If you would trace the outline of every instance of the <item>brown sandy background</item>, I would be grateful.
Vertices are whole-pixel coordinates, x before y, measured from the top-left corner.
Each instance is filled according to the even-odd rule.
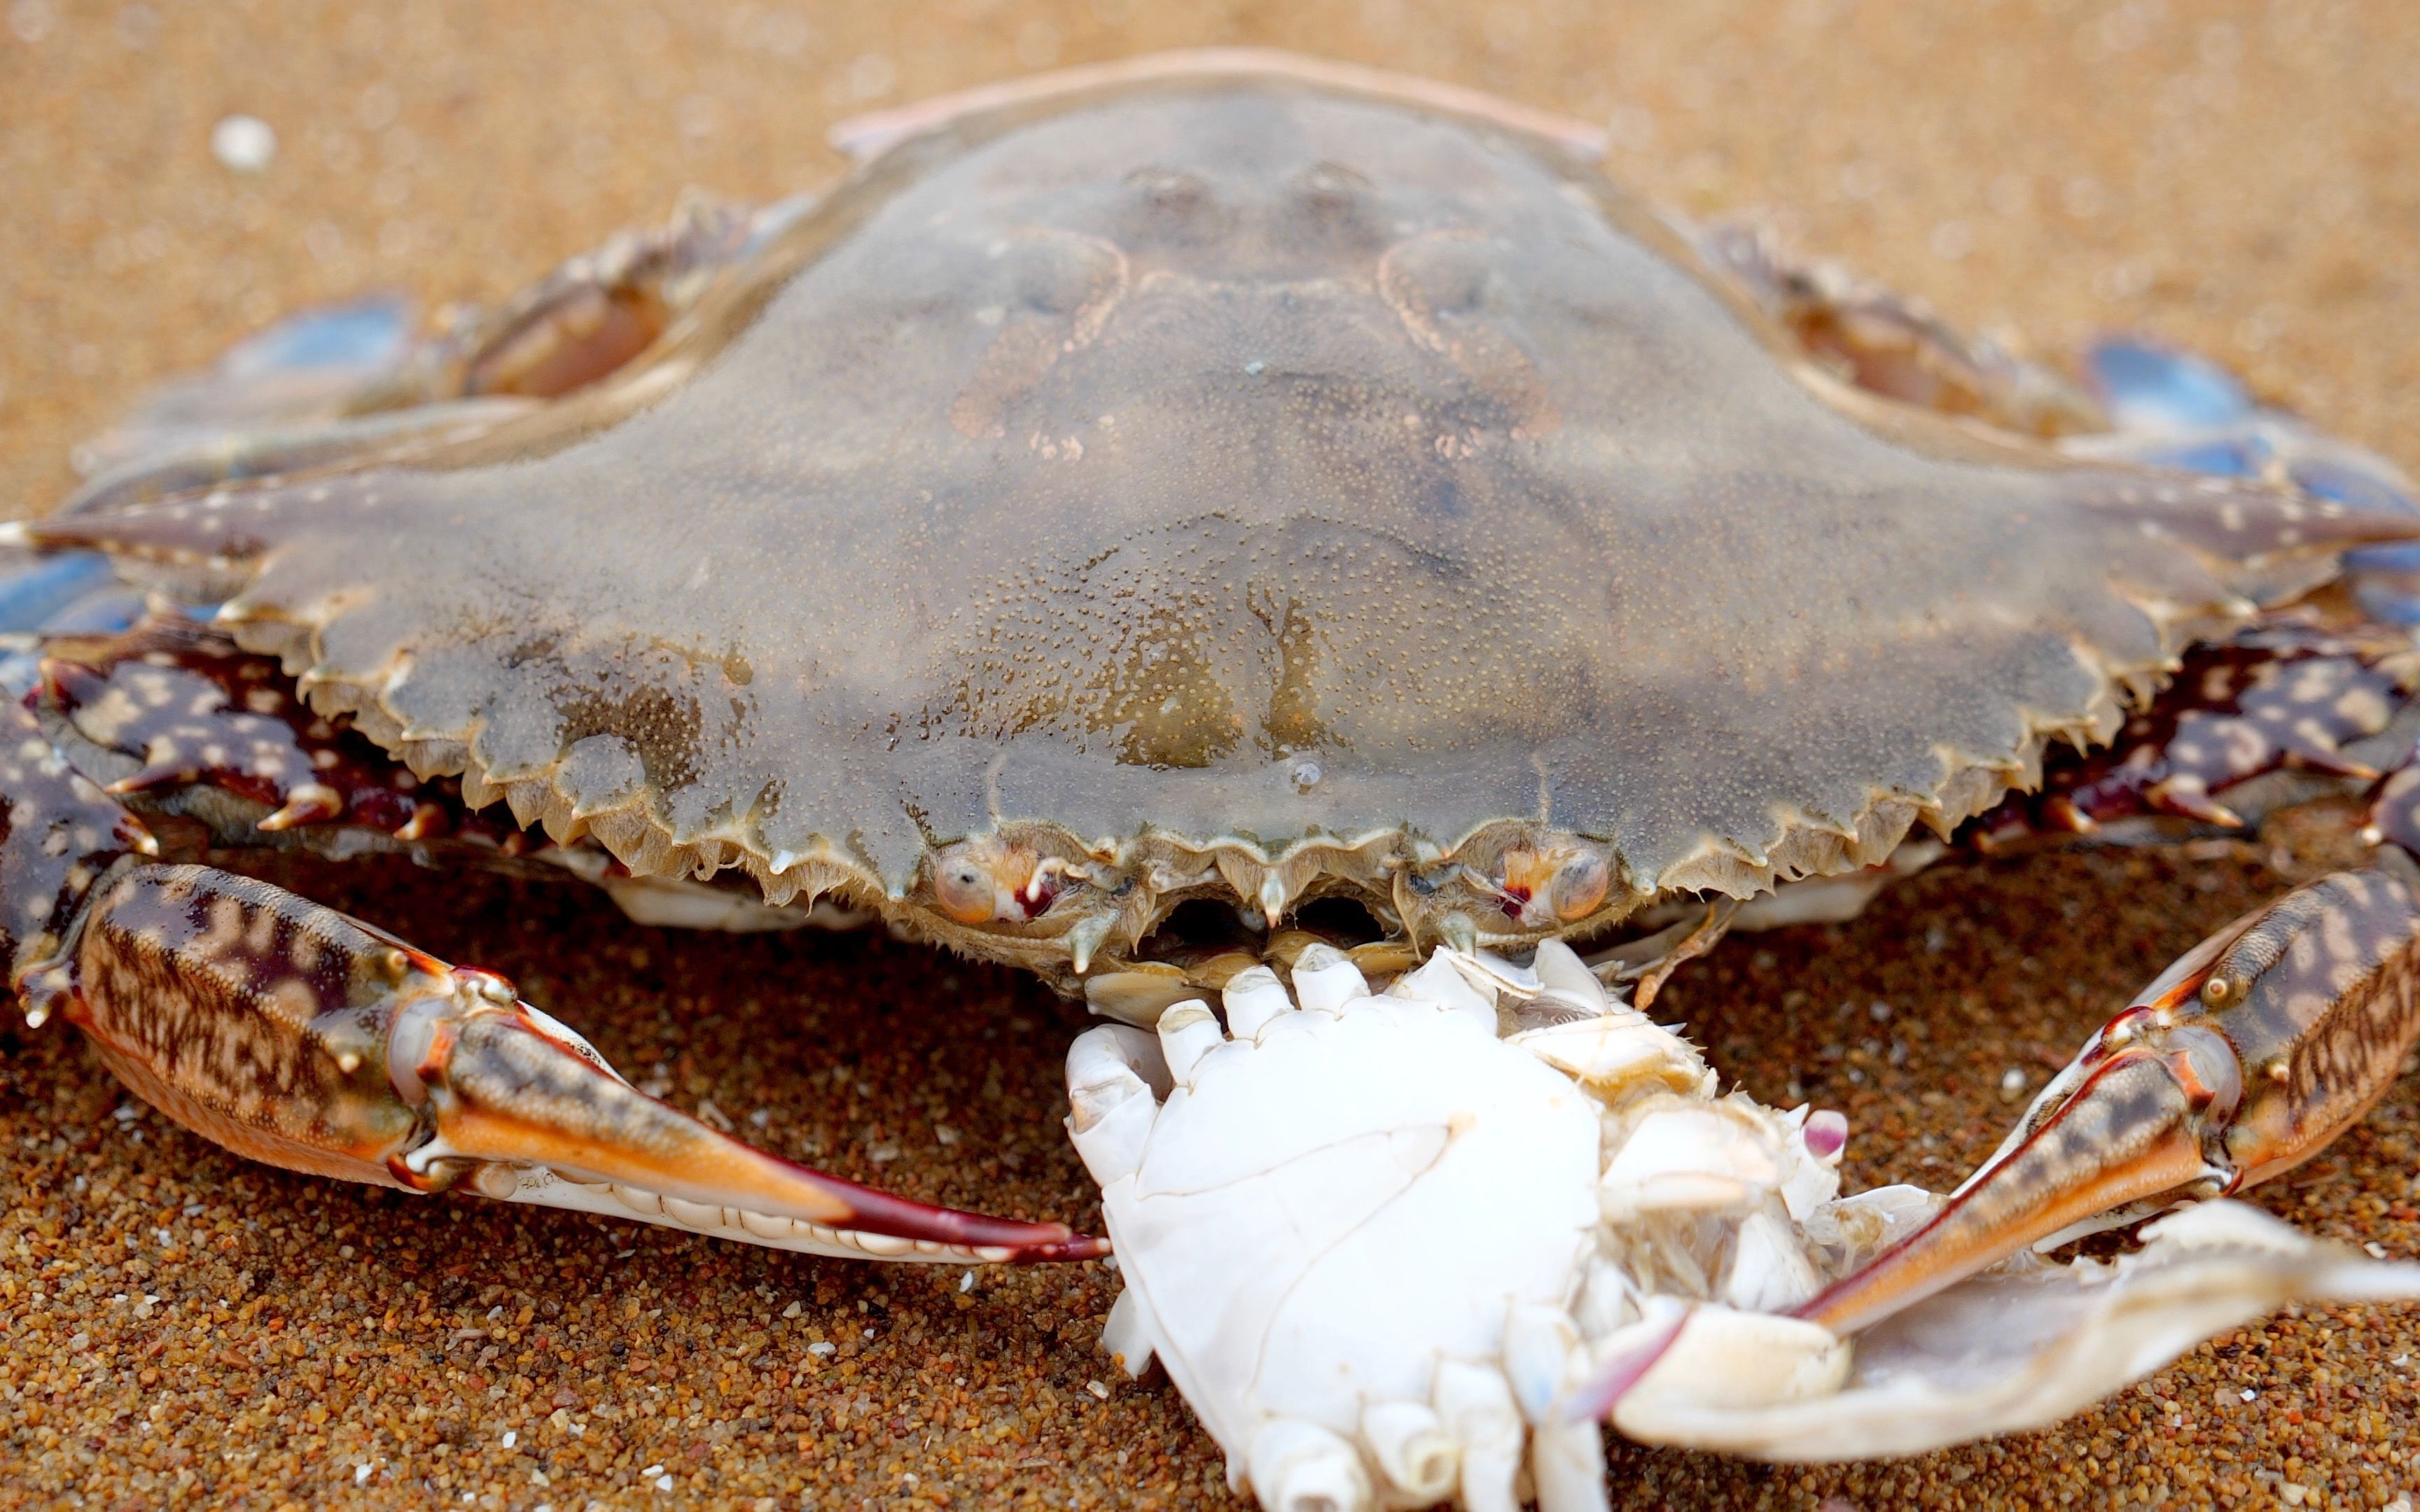
[[[659,221],[684,187],[768,197],[833,175],[821,130],[837,116],[1045,66],[1205,41],[1280,44],[1449,78],[1614,126],[1618,172],[1691,212],[1772,207],[1804,243],[2053,352],[2104,326],[2151,329],[2212,351],[2349,435],[2419,465],[2420,9],[2404,1],[2002,0],[1947,8],[1836,3],[1150,4],[1143,0],[970,0],[914,6],[0,1],[0,512],[46,509],[68,483],[67,451],[148,384],[291,308],[380,285],[443,301],[491,298],[624,224]],[[570,1216],[367,1191],[242,1165],[132,1105],[69,1032],[8,1025],[0,1049],[0,1501],[12,1505],[1230,1505],[1217,1452],[1161,1378],[1128,1384],[1094,1350],[1115,1281],[1097,1267],[981,1274],[815,1262]],[[1082,1018],[1022,980],[863,938],[718,939],[638,930],[582,889],[325,868],[279,875],[445,954],[503,969],[632,1073],[727,1111],[771,1147],[936,1199],[1096,1222],[1086,1181],[1060,1135],[1059,1055]],[[2015,1106],[1999,1089],[2010,1067],[2036,1087],[2100,1019],[2179,950],[2316,864],[2309,844],[2213,845],[2195,855],[2056,856],[1937,872],[1896,891],[1855,923],[1734,941],[1666,999],[1753,1091],[1847,1109],[1854,1181],[1949,1181],[1991,1148]],[[1613,1489],[1621,1505],[2388,1504],[2412,1490],[2420,1312],[2316,1308],[2228,1336],[2060,1428],[1899,1464],[1777,1470],[1615,1446]],[[2366,1124],[2264,1204],[2315,1231],[2414,1253],[2415,1087],[2410,1079]],[[211,124],[236,111],[271,122],[281,149],[265,175],[237,177],[209,156]]]

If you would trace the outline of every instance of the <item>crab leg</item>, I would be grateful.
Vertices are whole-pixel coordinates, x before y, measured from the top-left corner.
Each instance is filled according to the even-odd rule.
[[[1061,1226],[998,1219],[907,1201],[759,1151],[629,1088],[582,1038],[517,997],[510,982],[489,972],[453,966],[339,913],[271,885],[202,866],[166,866],[141,859],[152,843],[138,822],[60,758],[24,708],[0,702],[9,739],[0,750],[0,790],[11,802],[0,846],[0,917],[23,931],[0,938],[31,1023],[59,1015],[80,1026],[121,1081],[181,1123],[235,1152],[294,1170],[429,1192],[459,1183],[489,1196],[607,1212],[807,1253],[967,1262],[1093,1257],[1107,1248]]]
[[[116,428],[89,443],[101,470],[59,508],[62,515],[114,509],[225,484],[380,456],[407,455],[470,440],[551,400],[607,378],[634,362],[736,267],[813,203],[801,196],[753,208],[692,199],[663,227],[625,233],[569,261],[485,314],[457,313],[444,331],[417,335],[409,303],[387,295],[314,310],[288,318],[236,347],[207,373],[165,386]]]
[[[2385,1093],[2420,1033],[2413,978],[2420,969],[2420,908],[2409,857],[2396,847],[2376,867],[2322,878],[2235,922],[2186,954],[2097,1034],[2043,1092],[2000,1150],[1924,1228],[1798,1308],[1797,1314],[1843,1334],[1868,1326],[2020,1250],[2126,1221],[2181,1200],[2230,1194],[2290,1169],[2323,1148]]]
[[[1961,333],[1916,300],[1859,279],[1837,265],[1801,260],[1762,224],[1732,219],[1702,225],[1694,238],[1700,255],[1730,274],[1818,362],[1869,391],[1949,414],[1979,416],[2007,430],[2048,438],[2102,430],[2108,423],[2093,397],[2050,368],[2017,358],[1992,339]]]

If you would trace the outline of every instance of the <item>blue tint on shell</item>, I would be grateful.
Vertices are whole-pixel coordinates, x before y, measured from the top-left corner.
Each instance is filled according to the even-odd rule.
[[[2086,351],[2086,378],[2120,429],[2189,429],[2224,425],[2253,414],[2255,404],[2244,386],[2222,366],[2204,358],[2126,336],[2099,339]]]
[[[377,369],[398,360],[411,333],[411,306],[401,295],[380,294],[337,305],[315,309],[276,323],[231,349],[221,363],[233,376],[253,377],[270,373],[327,369]]]
[[[106,555],[94,551],[72,551],[37,558],[22,559],[10,567],[0,567],[0,633],[25,633],[44,628],[53,616],[85,595],[113,582],[115,573]]]

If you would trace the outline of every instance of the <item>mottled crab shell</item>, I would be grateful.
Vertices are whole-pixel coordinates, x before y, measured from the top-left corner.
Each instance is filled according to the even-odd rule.
[[[450,450],[185,499],[53,532],[203,572],[240,638],[423,773],[453,772],[562,837],[587,831],[642,875],[745,868],[775,900],[838,887],[967,946],[1031,959],[1084,911],[1114,907],[1129,944],[1187,890],[1295,897],[1350,887],[1416,932],[1453,867],[1558,834],[1602,845],[1618,881],[1590,926],[1679,888],[1736,891],[1881,860],[1916,822],[1953,825],[2035,771],[2048,738],[2102,739],[2185,642],[2323,579],[2357,525],[2322,503],[2263,486],[2084,464],[1850,391],[1813,368],[1669,226],[1601,177],[1587,132],[1463,95],[1262,54],[1078,75],[914,116],[849,179],[735,271],[648,356],[601,385]],[[1092,868],[1094,897],[985,939],[933,910],[923,868],[936,844],[996,831]]]

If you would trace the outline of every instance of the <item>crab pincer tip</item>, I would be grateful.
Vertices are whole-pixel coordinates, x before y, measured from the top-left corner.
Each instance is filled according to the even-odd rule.
[[[1888,1318],[2036,1242],[2104,1212],[2194,1188],[2211,1176],[2202,1147],[2202,1114],[2213,1099],[2205,1084],[2218,1084],[2221,1119],[2232,1108],[2237,1088],[2232,1052],[2215,1032],[2190,1027],[2174,1031],[2175,1046],[2164,1053],[2141,1046],[2102,1056],[2055,1110],[2016,1145],[1971,1179],[1936,1215],[1911,1235],[1792,1311],[1843,1337]]]
[[[514,996],[503,980],[461,968],[449,973],[454,992],[420,1000],[396,1016],[388,1065],[407,1101],[425,1108],[434,1136],[389,1162],[395,1180],[427,1190],[473,1174],[474,1189],[492,1196],[666,1222],[726,1238],[813,1252],[887,1259],[1006,1262],[1095,1258],[1109,1244],[1056,1223],[1035,1223],[938,1207],[850,1181],[752,1147],[628,1086],[579,1036]]]

